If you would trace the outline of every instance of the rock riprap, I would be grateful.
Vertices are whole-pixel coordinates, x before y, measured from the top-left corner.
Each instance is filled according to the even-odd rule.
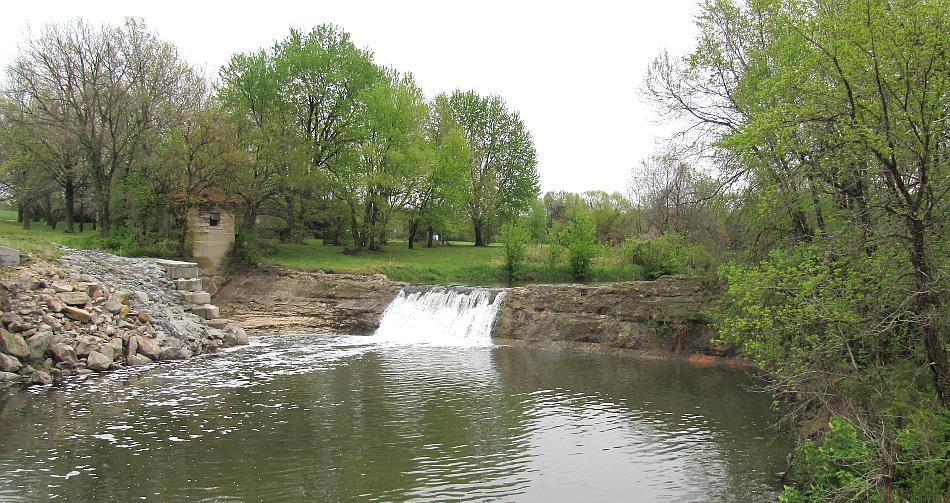
[[[227,320],[216,318],[217,308],[208,304],[210,298],[201,290],[196,268],[166,265],[183,263],[121,257],[98,251],[64,249],[59,264],[35,260],[26,265],[4,269],[0,275],[0,382],[47,385],[66,375],[105,371],[148,364],[158,360],[178,360],[240,344],[247,344],[247,336],[243,329]],[[189,280],[188,291],[178,290],[176,281]],[[215,315],[215,319],[207,320],[203,316]]]

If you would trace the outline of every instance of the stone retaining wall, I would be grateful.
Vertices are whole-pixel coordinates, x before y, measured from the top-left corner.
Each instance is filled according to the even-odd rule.
[[[653,281],[635,281],[593,286],[583,285],[534,285],[509,289],[496,321],[494,336],[498,342],[525,346],[617,352],[637,352],[643,354],[695,353],[728,356],[729,350],[710,344],[713,333],[702,311],[711,304],[712,290],[701,278],[670,276]]]

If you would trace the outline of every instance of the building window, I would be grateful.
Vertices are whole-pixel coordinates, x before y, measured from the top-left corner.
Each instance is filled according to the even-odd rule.
[[[210,220],[209,222],[210,226],[214,227],[218,227],[220,224],[220,213],[218,212],[212,212],[210,215]]]

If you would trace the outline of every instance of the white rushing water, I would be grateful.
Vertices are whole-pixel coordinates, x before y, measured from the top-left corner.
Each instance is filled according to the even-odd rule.
[[[429,344],[433,345],[471,347],[490,346],[492,328],[504,296],[506,292],[482,288],[471,288],[438,286],[427,289],[418,287],[404,288],[383,313],[380,326],[372,337],[378,341],[405,344]]]

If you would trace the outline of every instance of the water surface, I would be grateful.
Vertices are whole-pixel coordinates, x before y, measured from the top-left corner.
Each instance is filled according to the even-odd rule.
[[[0,501],[406,501],[770,501],[777,490],[772,473],[783,469],[788,443],[772,431],[768,397],[748,391],[745,375],[734,370],[690,367],[682,363],[510,348],[448,348],[380,343],[369,338],[295,335],[252,339],[252,345],[221,354],[72,380],[53,388],[8,389],[0,393]]]

